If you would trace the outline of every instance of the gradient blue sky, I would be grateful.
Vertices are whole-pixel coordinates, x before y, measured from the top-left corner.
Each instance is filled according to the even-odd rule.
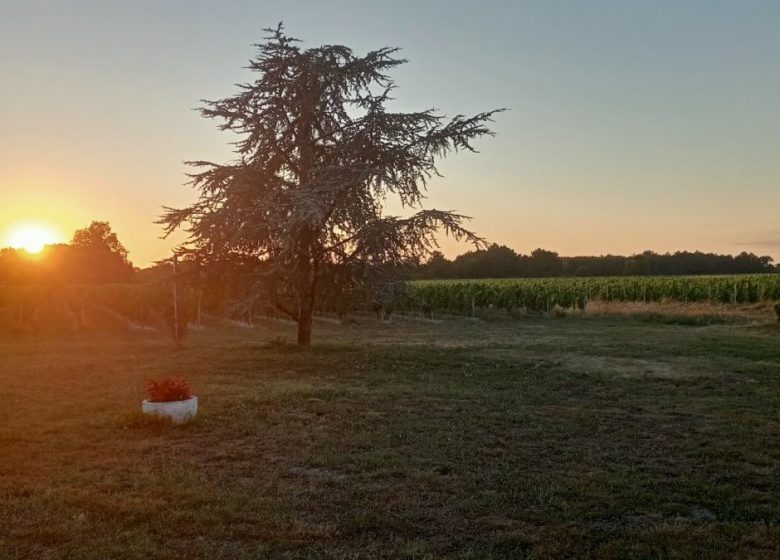
[[[495,124],[496,137],[479,142],[480,154],[460,154],[442,163],[444,178],[431,182],[428,205],[470,214],[477,233],[523,252],[542,246],[567,255],[698,249],[732,253],[748,249],[780,259],[780,2],[747,0],[464,2],[423,0],[388,2],[90,0],[1,0],[0,11],[0,246],[19,222],[46,222],[66,236],[92,219],[109,219],[138,266],[167,255],[171,242],[159,240],[160,228],[153,224],[163,205],[186,205],[195,195],[184,185],[184,159],[229,159],[228,138],[194,111],[199,99],[226,96],[251,76],[243,68],[264,28],[283,20],[289,32],[309,44],[342,43],[361,51],[387,45],[399,45],[410,62],[396,73],[398,109],[437,108],[448,114],[508,107]],[[463,249],[447,241],[443,244],[450,256]]]

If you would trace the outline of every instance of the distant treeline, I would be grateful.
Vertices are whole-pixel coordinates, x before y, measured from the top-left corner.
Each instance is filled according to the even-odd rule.
[[[661,254],[650,251],[630,256],[613,255],[561,257],[555,252],[538,249],[527,255],[518,254],[509,247],[492,244],[486,249],[466,252],[449,261],[441,252],[436,252],[429,261],[414,270],[413,277],[419,279],[440,279],[549,277],[572,276],[584,277],[597,276],[690,275],[770,273],[779,271],[770,256],[760,256],[744,252],[735,256],[698,252],[680,252]]]
[[[470,251],[449,260],[440,252],[435,252],[427,262],[394,271],[393,278],[424,279],[542,278],[559,277],[746,274],[780,272],[770,257],[743,252],[735,256],[698,252],[680,252],[660,254],[649,251],[631,256],[614,255],[561,257],[556,252],[538,249],[527,255],[518,254],[509,247],[493,244],[485,249]],[[167,281],[173,272],[169,263],[156,265],[143,269],[134,268],[128,258],[128,253],[106,222],[93,222],[90,226],[76,232],[70,244],[49,245],[40,255],[30,255],[24,251],[10,248],[0,249],[0,285],[79,285],[117,283],[153,283]],[[204,266],[189,262],[181,262],[180,274],[198,277],[202,287],[221,294],[254,291],[258,273],[265,269],[263,263],[250,258],[233,262],[222,262]],[[340,282],[325,270],[320,283],[320,290]],[[349,277],[352,288],[365,282],[357,277]]]
[[[133,282],[136,272],[130,264],[114,253],[94,248],[79,247],[66,244],[48,245],[40,255],[29,256],[23,250],[9,249],[0,249],[0,285],[26,285],[30,284],[55,285],[122,283]]]
[[[27,285],[31,284],[54,285],[124,283],[133,281],[136,271],[128,259],[128,253],[107,222],[94,221],[88,227],[76,231],[70,244],[55,244],[47,246],[40,254],[32,255],[21,249],[4,248],[0,250],[0,285]]]

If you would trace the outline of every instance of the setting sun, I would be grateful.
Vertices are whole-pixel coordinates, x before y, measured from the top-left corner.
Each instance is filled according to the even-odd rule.
[[[9,235],[8,244],[11,248],[22,249],[32,254],[36,254],[41,252],[45,246],[57,242],[57,235],[50,229],[44,226],[33,225],[17,228]]]

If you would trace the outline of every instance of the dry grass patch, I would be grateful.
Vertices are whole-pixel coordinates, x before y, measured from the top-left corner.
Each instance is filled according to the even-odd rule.
[[[596,300],[589,301],[587,307],[587,314],[591,316],[609,316],[626,317],[671,324],[683,324],[695,326],[714,324],[762,324],[776,322],[776,315],[770,303],[764,303],[749,305],[737,305],[717,304],[702,302],[686,303],[673,301],[663,302],[627,302]]]

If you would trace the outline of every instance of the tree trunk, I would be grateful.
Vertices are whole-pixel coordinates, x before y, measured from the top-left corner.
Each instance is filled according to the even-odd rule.
[[[311,225],[307,225],[301,228],[297,242],[298,261],[297,265],[298,283],[297,287],[298,311],[298,322],[297,345],[303,347],[308,347],[311,343],[314,304],[316,289],[316,266],[314,260],[313,243],[316,237]],[[313,132],[313,125],[315,118],[316,104],[318,97],[316,82],[310,75],[311,86],[305,94],[302,105],[298,127],[297,142],[300,153],[299,171],[299,188],[310,189],[313,176],[314,151]]]
[[[202,302],[203,290],[202,288],[198,290],[197,310],[197,314],[196,323],[198,327],[202,327],[202,319],[201,315],[202,311]]]
[[[301,258],[301,265],[303,275],[298,286],[298,321],[297,344],[302,347],[307,347],[311,345],[313,318],[315,304],[317,277],[315,268],[311,266],[311,263],[308,258]],[[307,250],[302,252],[302,254],[308,254],[311,252]]]
[[[298,320],[297,341],[298,346],[304,347],[308,347],[311,345],[313,314],[307,305],[301,309]]]

